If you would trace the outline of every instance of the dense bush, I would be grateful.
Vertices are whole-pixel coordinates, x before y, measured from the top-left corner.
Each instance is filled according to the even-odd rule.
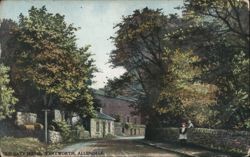
[[[71,135],[72,131],[71,130],[70,125],[68,125],[66,121],[53,121],[51,126],[49,127],[54,128],[55,128],[55,131],[59,131],[60,132],[62,137],[64,141],[71,141],[72,139]]]

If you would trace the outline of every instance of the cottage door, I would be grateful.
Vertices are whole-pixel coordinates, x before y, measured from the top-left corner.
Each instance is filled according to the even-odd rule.
[[[106,134],[106,124],[107,123],[103,122],[103,138]]]

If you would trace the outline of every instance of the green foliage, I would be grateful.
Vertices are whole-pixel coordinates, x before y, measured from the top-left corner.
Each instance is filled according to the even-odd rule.
[[[14,154],[14,153],[27,152],[34,152],[36,154],[43,155],[44,152],[45,154],[46,149],[45,145],[41,142],[39,142],[39,140],[35,138],[26,137],[24,138],[5,137],[4,137],[0,139],[0,146],[2,151],[6,152],[10,152]]]
[[[153,110],[152,106],[158,98],[159,93],[162,87],[163,79],[164,74],[165,76],[165,69],[164,62],[162,57],[164,52],[164,35],[168,32],[168,28],[170,29],[174,29],[174,25],[169,25],[168,21],[172,21],[174,23],[178,21],[176,14],[168,17],[163,14],[160,9],[154,10],[145,8],[141,10],[135,10],[133,14],[123,18],[121,23],[117,24],[116,27],[118,30],[115,37],[112,37],[116,47],[116,49],[110,53],[110,62],[112,62],[114,66],[122,66],[128,71],[121,78],[110,81],[109,80],[108,87],[112,89],[109,91],[115,91],[114,93],[125,93],[140,100],[147,98],[147,101],[140,101],[137,109],[143,114],[148,115],[154,112],[148,112]],[[118,89],[122,89],[121,92],[116,92]]]
[[[42,8],[31,7],[28,16],[24,16],[20,13],[18,26],[13,30],[14,38],[18,40],[14,41],[20,46],[16,51],[16,56],[15,69],[12,67],[13,75],[13,79],[24,88],[22,93],[31,89],[25,87],[30,87],[33,92],[32,98],[38,96],[40,101],[39,104],[43,101],[43,107],[50,107],[53,105],[61,105],[71,111],[75,111],[81,114],[92,114],[93,106],[93,99],[89,89],[92,82],[93,72],[95,72],[96,68],[93,64],[94,60],[90,59],[91,55],[88,51],[89,46],[78,48],[77,49],[75,32],[77,29],[71,24],[66,23],[63,15],[48,13],[44,5]]]
[[[13,43],[13,37],[14,35],[12,34],[13,28],[14,30],[17,26],[17,23],[10,19],[0,19],[0,36],[1,52],[0,63],[2,63],[7,66],[12,67],[15,61],[15,52],[18,47],[18,45]]]
[[[56,131],[59,131],[60,132],[62,137],[65,142],[68,141],[72,140],[72,129],[71,131],[70,125],[68,125],[66,121],[53,121],[52,126],[54,126]]]
[[[160,113],[158,114],[163,114],[168,117],[164,118],[165,123],[171,125],[176,122],[171,120],[171,119],[175,118],[182,119],[186,118],[186,115],[189,114],[186,109],[191,106],[196,102],[200,100],[204,99],[203,89],[208,89],[204,85],[202,90],[202,85],[198,83],[194,84],[196,78],[198,78],[201,74],[201,69],[194,64],[200,61],[198,56],[194,55],[191,51],[185,52],[178,50],[174,51],[176,52],[168,51],[164,52],[164,60],[166,67],[165,69],[168,70],[164,78],[164,83],[158,99],[154,105],[154,109]],[[195,85],[195,89],[191,88]],[[191,112],[193,111],[188,111]]]
[[[132,77],[129,73],[126,73],[124,74],[119,78],[116,77],[112,79],[109,79],[107,83],[104,88],[105,95],[113,97],[120,95],[125,95],[128,91],[129,86],[130,88],[130,83],[131,83],[133,78]]]
[[[74,50],[68,51],[69,47],[74,48],[75,47],[74,42],[73,30],[75,30],[71,25],[67,26],[64,22],[64,17],[57,14],[53,16],[54,15],[46,13],[45,7],[38,9],[32,7],[29,13],[29,17],[25,17],[20,14],[20,19],[19,28],[16,32],[18,40],[23,45],[21,57],[18,61],[20,65],[21,72],[19,72],[23,74],[23,80],[31,80],[37,87],[40,90],[46,91],[46,94],[54,94],[58,95],[61,101],[68,103],[72,102],[79,95],[78,91],[85,86],[84,77],[80,77],[77,75],[80,71],[76,65],[71,51],[76,51]],[[82,53],[80,50],[78,53]]]
[[[202,43],[202,47],[207,49],[200,53],[204,59],[202,65],[204,69],[202,80],[203,81],[216,85],[218,89],[217,98],[217,104],[211,108],[208,109],[215,121],[213,127],[229,128],[246,129],[247,127],[244,123],[250,117],[249,93],[249,19],[249,9],[244,1],[238,1],[230,0],[226,1],[220,0],[207,1],[201,0],[197,0],[191,1],[187,0],[185,3],[185,12],[187,13],[186,18],[191,19],[195,19],[199,18],[200,27],[204,28],[210,32],[209,34],[204,34]]]
[[[120,88],[117,84],[126,84],[121,88],[134,87],[130,95],[137,95],[139,105],[137,109],[152,122],[152,125],[171,125],[179,123],[183,119],[193,119],[197,126],[223,128],[239,128],[243,129],[248,127],[249,111],[249,24],[249,10],[243,2],[230,0],[229,1],[217,0],[212,1],[198,0],[193,1],[185,0],[184,13],[182,18],[175,15],[167,15],[162,14],[161,10],[153,10],[146,8],[142,10],[135,10],[133,14],[123,18],[123,21],[116,26],[118,30],[113,38],[116,48],[110,55],[111,61],[115,66],[123,66],[127,71],[126,75],[133,76],[130,80],[125,79],[125,74],[123,77],[109,81],[108,88],[116,90]]]
[[[248,119],[246,119],[243,124],[243,126],[244,126],[249,129],[250,127],[250,118]]]
[[[185,12],[190,16],[202,17],[204,22],[204,20],[209,21],[214,21],[218,23],[221,27],[220,29],[216,31],[223,35],[228,34],[232,34],[231,38],[238,39],[238,41],[234,40],[234,45],[243,46],[247,46],[249,49],[249,45],[244,45],[249,43],[249,9],[246,2],[242,0],[238,1],[232,0],[223,1],[225,0],[214,0],[210,1],[204,0],[185,0]],[[241,43],[243,40],[244,44]],[[220,30],[223,29],[223,31]]]
[[[16,104],[17,100],[14,96],[14,90],[10,87],[9,86],[9,76],[8,74],[9,70],[10,69],[2,64],[0,64],[0,120],[3,119],[8,118],[6,117],[11,117],[12,113],[16,112],[15,111],[14,106]]]
[[[184,42],[192,35],[184,36],[193,31],[198,27],[197,25],[194,29],[188,26],[194,23],[183,20],[176,15],[165,16],[159,9],[155,10],[145,8],[142,10],[137,10],[131,15],[123,18],[123,21],[116,26],[120,29],[116,33],[117,36],[113,38],[117,49],[111,52],[111,62],[116,66],[124,66],[128,72],[120,78],[109,81],[108,88],[116,92],[119,88],[123,90],[128,87],[132,87],[131,95],[136,95],[139,100],[137,108],[144,116],[150,116],[149,120],[156,124],[156,120],[166,121],[170,124],[177,123],[171,119],[182,119],[185,115],[185,106],[187,103],[191,104],[196,101],[203,99],[205,94],[208,94],[202,91],[209,89],[201,83],[194,84],[201,74],[203,70],[198,65],[200,58],[191,51],[186,49],[191,48],[190,42]],[[205,103],[209,104],[214,98],[210,97],[207,97],[208,99]],[[131,79],[127,79],[126,75]]]
[[[32,152],[37,155],[41,156],[45,156],[48,152],[52,153],[58,150],[63,149],[64,146],[65,148],[65,145],[61,143],[52,144],[46,145],[38,140],[39,139],[27,137],[23,138],[5,137],[1,137],[0,140],[0,146],[2,151],[6,152],[17,153],[17,154],[23,152],[21,153],[27,152],[27,155],[25,154],[27,156],[31,155],[30,154],[28,155],[28,152]]]
[[[115,118],[115,122],[121,122],[121,116],[117,114],[113,116]]]
[[[129,129],[133,128],[133,125],[130,123],[126,123],[128,122],[124,123],[124,127],[127,129]]]
[[[239,55],[236,55],[234,56],[232,68],[233,74],[237,80],[237,83],[236,92],[238,100],[238,103],[244,104],[246,106],[249,102],[249,83],[250,85],[249,74],[248,76],[249,72],[250,60],[242,51]],[[238,90],[237,88],[238,86]]]

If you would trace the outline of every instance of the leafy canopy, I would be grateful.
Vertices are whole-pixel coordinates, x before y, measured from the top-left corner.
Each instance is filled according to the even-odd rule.
[[[44,101],[44,106],[50,106],[56,102],[59,104],[73,104],[77,101],[85,102],[81,104],[89,107],[89,111],[92,110],[92,97],[89,92],[89,87],[91,83],[92,74],[96,69],[91,58],[91,54],[88,52],[89,46],[77,49],[75,32],[77,29],[71,24],[67,25],[63,15],[48,13],[44,5],[43,7],[39,9],[32,7],[29,11],[29,15],[27,16],[20,15],[19,19],[18,28],[13,31],[20,46],[18,50],[17,65],[17,71],[15,78],[24,81],[22,82],[27,82],[38,90],[43,93]],[[71,105],[71,109],[75,107]]]
[[[140,112],[150,117],[149,119],[153,124],[159,117],[166,120],[172,125],[177,123],[172,119],[179,119],[180,122],[182,118],[181,116],[185,117],[185,111],[184,104],[191,104],[198,100],[204,98],[204,90],[209,90],[208,85],[204,85],[201,83],[195,83],[201,75],[202,70],[198,65],[201,59],[198,55],[189,50],[192,46],[180,42],[186,39],[183,33],[185,28],[185,33],[196,30],[189,27],[191,22],[186,21],[175,15],[171,15],[167,16],[162,13],[160,9],[154,10],[145,8],[141,10],[135,10],[133,14],[123,18],[123,21],[117,25],[118,29],[116,36],[112,38],[115,41],[116,49],[110,53],[111,62],[116,66],[124,66],[128,72],[119,79],[109,81],[107,88],[119,88],[118,83],[123,81],[124,84],[132,89],[132,94],[137,91],[137,95],[139,106],[137,106]],[[214,103],[214,97],[207,96],[207,100],[204,103],[208,104],[212,102]],[[189,95],[196,95],[190,99]],[[128,82],[130,82],[130,86],[128,86]],[[161,116],[163,114],[166,116]]]
[[[16,112],[15,111],[14,106],[18,100],[18,99],[15,98],[13,94],[14,94],[14,90],[9,86],[9,81],[10,81],[8,73],[10,69],[2,64],[0,64],[0,120],[10,117],[11,117],[12,113]]]

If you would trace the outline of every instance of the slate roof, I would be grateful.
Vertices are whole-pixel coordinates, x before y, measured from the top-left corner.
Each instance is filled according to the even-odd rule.
[[[111,97],[109,98],[116,99],[123,100],[126,101],[135,102],[138,100],[136,98],[123,96],[119,95],[115,97]],[[94,94],[97,95],[99,95],[104,97],[108,97],[110,96],[106,96],[104,91],[102,90],[94,90]]]
[[[112,117],[103,113],[99,112],[96,111],[96,118],[108,120],[114,121],[116,119]]]

